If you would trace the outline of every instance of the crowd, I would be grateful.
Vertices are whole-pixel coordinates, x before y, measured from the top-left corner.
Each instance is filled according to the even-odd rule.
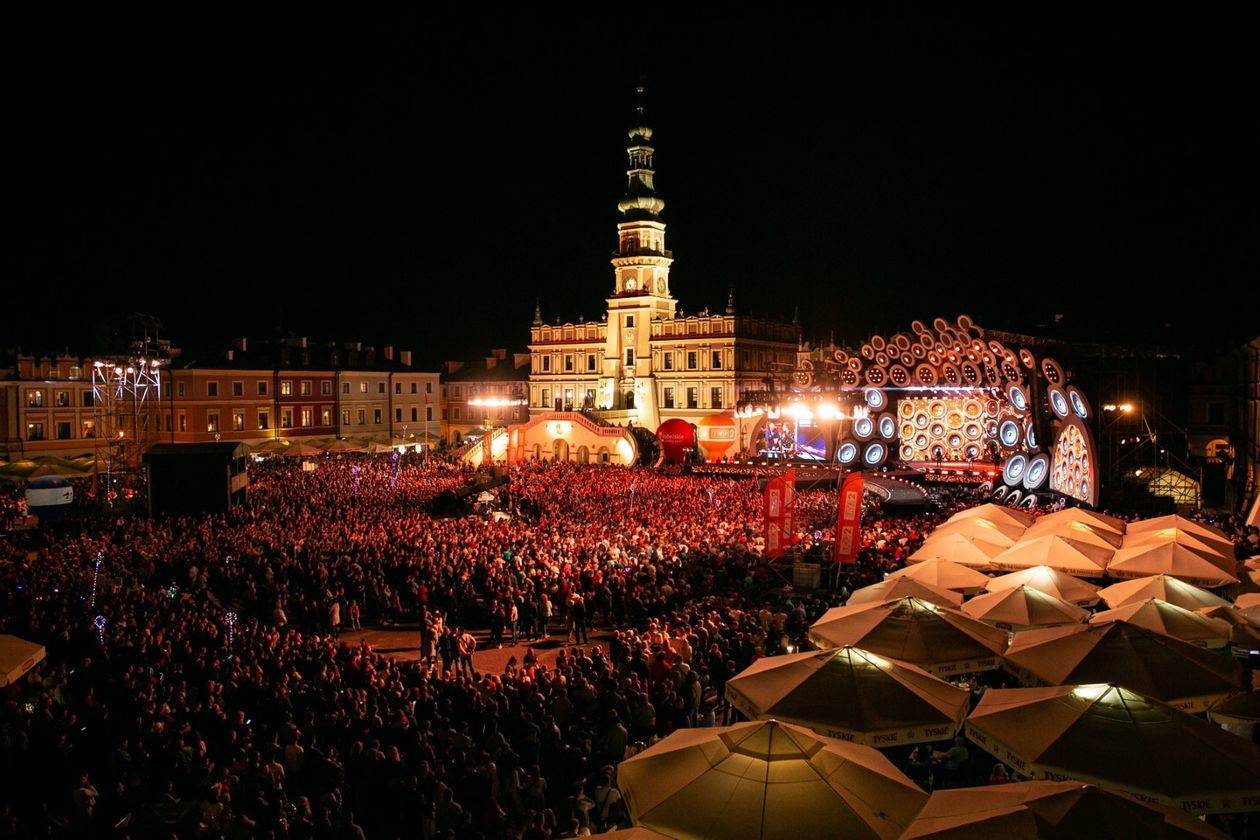
[[[461,467],[412,461],[322,459],[314,473],[288,463],[255,467],[249,508],[229,514],[157,519],[97,514],[55,528],[7,536],[0,545],[0,630],[46,644],[48,660],[2,696],[0,751],[10,772],[0,801],[0,833],[6,836],[377,837],[569,838],[628,823],[615,781],[615,764],[676,728],[720,724],[732,715],[722,699],[726,681],[757,657],[797,649],[811,620],[852,591],[902,564],[942,514],[868,515],[859,560],[831,590],[800,596],[760,558],[760,497],[755,479],[546,464],[513,467],[499,491],[510,515],[433,515],[430,502],[473,477]],[[472,667],[471,630],[490,630],[493,641],[572,640],[553,661],[543,665],[532,649],[494,674]],[[418,623],[420,660],[398,661],[337,639],[343,630],[387,622]],[[835,491],[802,490],[796,509],[801,551],[828,542]]]

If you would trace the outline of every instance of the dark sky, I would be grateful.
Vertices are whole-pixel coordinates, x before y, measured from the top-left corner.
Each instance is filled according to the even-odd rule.
[[[1062,312],[1074,330],[1085,335],[1200,339],[1257,332],[1257,71],[1253,21],[1224,17],[1021,20],[927,18],[904,14],[674,28],[661,9],[575,28],[575,20],[503,21],[488,11],[461,23],[313,19],[305,12],[125,19],[112,9],[93,16],[10,20],[5,51],[8,233],[5,265],[6,341],[32,347],[83,346],[125,326],[129,311],[153,313],[179,345],[219,344],[233,335],[293,334],[394,343],[432,361],[478,354],[491,345],[524,347],[536,297],[548,319],[599,315],[613,283],[610,266],[634,80],[645,73],[677,295],[687,311],[721,306],[732,284],[741,309],[787,317],[798,303],[807,334],[849,337],[966,311],[987,327],[1028,328]]]

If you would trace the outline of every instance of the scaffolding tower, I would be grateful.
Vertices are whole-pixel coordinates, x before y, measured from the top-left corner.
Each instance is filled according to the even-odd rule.
[[[135,472],[140,466],[144,452],[158,440],[161,429],[161,390],[162,368],[169,363],[169,348],[157,339],[155,320],[139,316],[144,322],[142,336],[132,341],[129,354],[96,358],[91,369],[96,474],[98,483],[103,480],[106,499],[110,498],[115,482]]]

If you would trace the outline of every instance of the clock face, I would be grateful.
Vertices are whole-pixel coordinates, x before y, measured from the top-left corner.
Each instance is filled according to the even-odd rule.
[[[625,281],[625,289],[628,291],[634,291],[637,287],[637,283],[636,279],[632,277],[628,277]]]
[[[656,286],[658,294],[664,294],[666,289],[666,281],[662,278],[658,278]]]

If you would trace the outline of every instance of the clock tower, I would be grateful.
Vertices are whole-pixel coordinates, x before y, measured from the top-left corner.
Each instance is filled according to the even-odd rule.
[[[636,87],[636,118],[634,126],[629,130],[627,184],[626,194],[617,206],[624,219],[618,223],[618,247],[611,261],[614,271],[614,291],[608,299],[608,320],[607,341],[599,395],[600,407],[635,411],[639,424],[655,429],[659,422],[652,364],[651,325],[654,320],[674,318],[677,303],[670,293],[669,278],[672,255],[665,247],[665,224],[659,216],[666,203],[655,192],[652,134],[644,118],[644,86]]]

